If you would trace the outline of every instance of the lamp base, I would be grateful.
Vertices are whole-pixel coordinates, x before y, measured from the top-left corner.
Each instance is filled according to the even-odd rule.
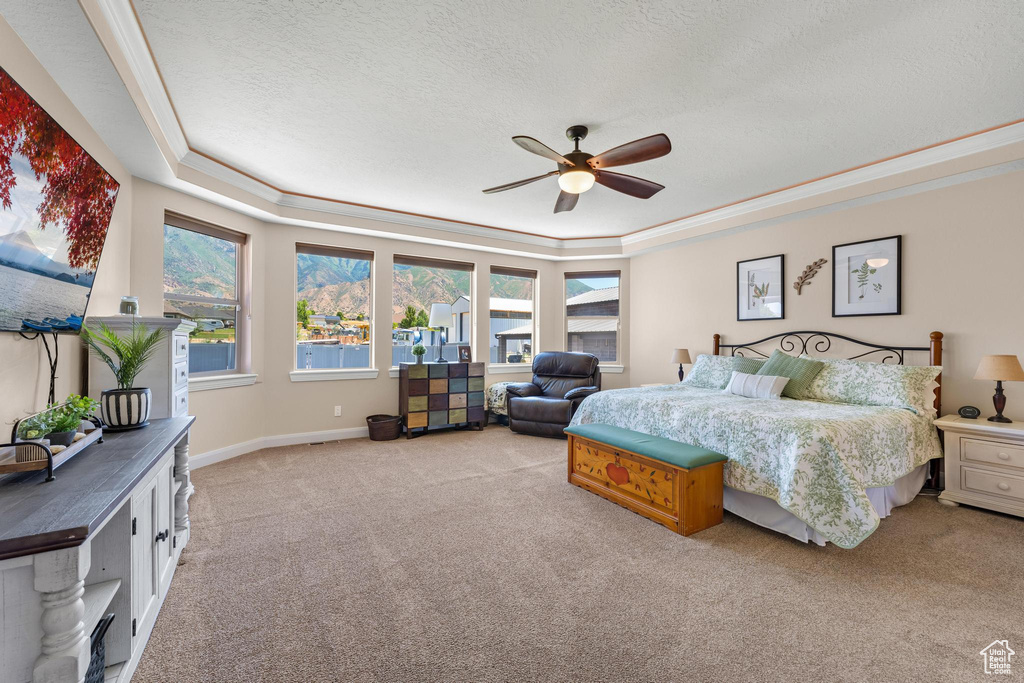
[[[683,381],[684,377],[684,370],[682,364],[679,364],[678,374],[679,380],[681,383]]]
[[[1006,400],[1001,381],[997,381],[996,386],[995,393],[993,397],[993,403],[996,413],[997,414],[987,419],[990,421],[1000,423],[1012,423],[1010,419],[1004,417],[1002,413],[1005,408]]]
[[[447,335],[443,330],[440,335],[439,355],[435,362],[438,363],[447,363],[448,361],[444,357],[444,347],[447,342]]]

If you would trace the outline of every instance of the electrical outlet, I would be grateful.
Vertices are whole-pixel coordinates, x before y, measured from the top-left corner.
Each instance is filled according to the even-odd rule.
[[[337,417],[341,417],[341,406],[339,405],[334,407],[334,416]]]

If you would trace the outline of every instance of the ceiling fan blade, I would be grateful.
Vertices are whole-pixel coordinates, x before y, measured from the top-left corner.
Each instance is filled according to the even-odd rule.
[[[569,211],[575,208],[580,194],[569,193],[561,191],[555,204],[554,213]]]
[[[596,169],[600,169],[636,163],[657,158],[668,154],[671,150],[671,142],[665,134],[657,134],[629,142],[606,151],[589,159],[587,163]]]
[[[490,194],[516,188],[536,181],[542,179],[558,174],[557,170],[542,175],[502,185],[482,190],[486,194]]]
[[[624,174],[606,171],[596,173],[596,182],[609,188],[638,198],[645,199],[649,198],[664,188],[662,185],[640,178]]]
[[[526,136],[516,136],[512,138],[515,143],[524,149],[538,155],[568,166],[574,166],[574,164],[564,157],[534,138]]]

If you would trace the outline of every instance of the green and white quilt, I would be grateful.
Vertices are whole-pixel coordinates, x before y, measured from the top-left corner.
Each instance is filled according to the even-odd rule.
[[[938,436],[930,416],[892,407],[840,404],[788,399],[766,400],[723,394],[720,390],[677,384],[668,386],[624,389],[600,392],[583,400],[571,424],[608,424],[707,448],[729,457],[724,476],[726,486],[770,498],[833,543],[844,548],[854,548],[877,528],[880,520],[864,490],[889,485],[931,459],[942,457]]]

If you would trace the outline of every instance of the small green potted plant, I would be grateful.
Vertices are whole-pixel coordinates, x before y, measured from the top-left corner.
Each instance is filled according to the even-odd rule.
[[[49,412],[48,421],[49,432],[45,436],[52,446],[61,446],[68,447],[74,442],[74,438],[78,432],[81,425],[81,417],[77,411],[66,405],[52,404]]]
[[[423,357],[427,351],[426,347],[421,344],[415,344],[412,349],[412,353],[416,358],[416,364],[423,364]]]
[[[52,445],[70,446],[74,441],[75,435],[80,431],[82,421],[89,418],[99,406],[98,402],[86,396],[72,394],[62,403],[51,404],[48,411],[44,414],[46,422],[46,437]],[[39,430],[29,430],[34,433]]]
[[[112,431],[116,431],[140,428],[147,425],[152,401],[152,391],[148,388],[135,386],[136,379],[155,352],[164,337],[164,330],[159,328],[150,332],[144,323],[135,323],[127,336],[120,336],[101,321],[98,331],[82,327],[81,336],[92,352],[109,367],[117,383],[118,388],[102,391],[100,402],[102,422]]]

